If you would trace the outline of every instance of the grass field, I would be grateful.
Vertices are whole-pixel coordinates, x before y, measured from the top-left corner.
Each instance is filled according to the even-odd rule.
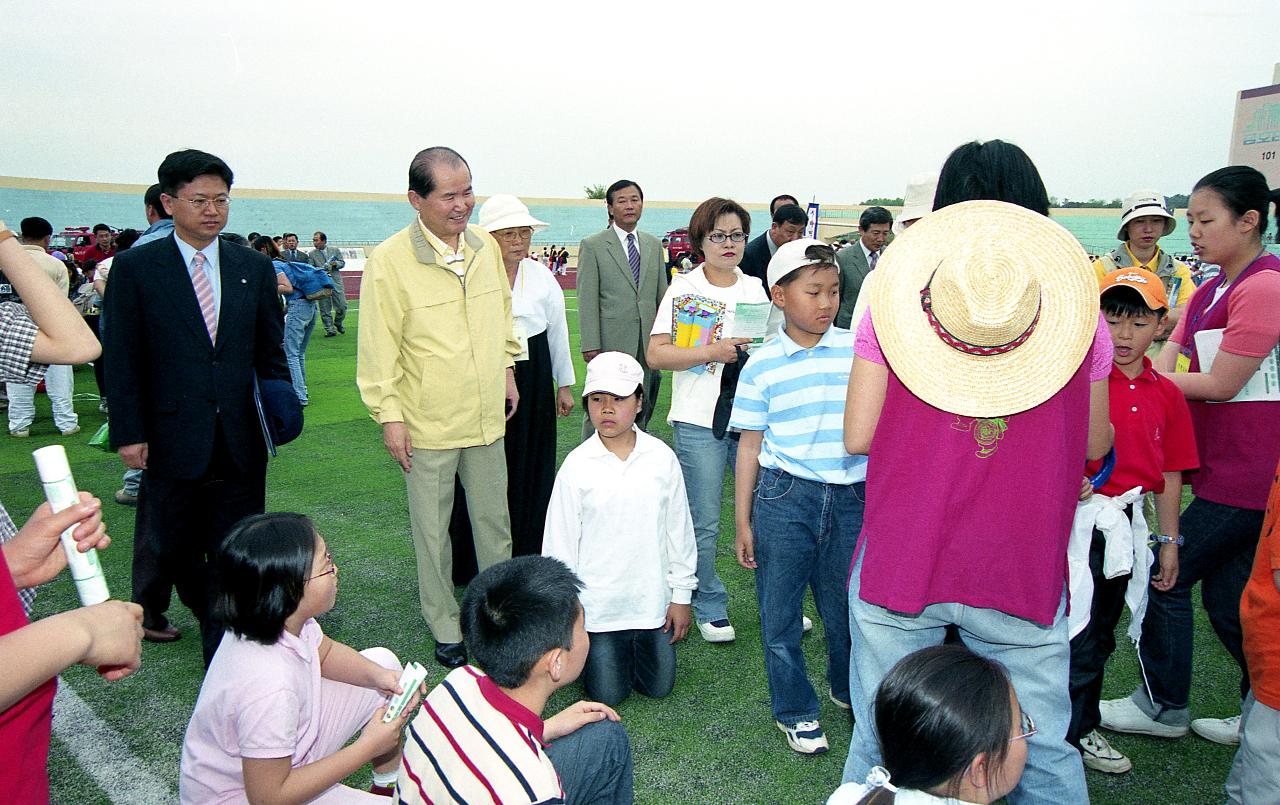
[[[342,570],[337,608],[321,620],[328,635],[359,648],[380,644],[429,666],[433,682],[443,675],[432,659],[432,642],[419,613],[405,492],[401,473],[382,448],[379,428],[367,417],[354,385],[357,310],[353,308],[347,336],[325,339],[317,332],[308,353],[311,399],[305,432],[270,464],[267,509],[303,511],[317,522]],[[822,802],[839,782],[850,735],[849,716],[823,699],[822,721],[833,747],[825,756],[803,757],[791,752],[770,719],[753,580],[732,558],[732,489],[727,484],[718,569],[730,593],[730,613],[739,635],[734,644],[710,645],[694,634],[679,645],[678,683],[671,697],[656,701],[635,695],[619,708],[633,740],[637,800],[644,802]],[[202,679],[197,624],[175,597],[170,616],[185,638],[169,645],[145,644],[141,671],[120,683],[105,684],[89,668],[71,668],[62,677],[139,763],[107,756],[86,767],[56,735],[49,763],[54,802],[143,802],[126,788],[138,776],[158,778],[176,794],[182,737]],[[102,558],[115,597],[128,598],[134,511],[111,502],[123,469],[117,458],[87,446],[87,439],[104,419],[87,395],[77,402],[83,434],[63,439],[53,427],[43,396],[30,440],[4,439],[0,453],[0,495],[19,524],[42,499],[29,452],[52,441],[66,444],[79,486],[101,496],[114,543]],[[1116,778],[1088,772],[1091,797],[1097,803],[1206,803],[1220,801],[1233,750],[1191,736],[1174,742],[1120,735],[1114,743],[1133,758],[1135,772]],[[1238,712],[1235,666],[1213,635],[1197,603],[1196,662],[1192,709],[1196,716],[1223,716]],[[1125,645],[1109,665],[1106,696],[1126,695],[1137,678],[1135,652]],[[73,585],[65,574],[41,590],[36,617],[76,606]],[[821,626],[805,638],[810,676],[820,694],[825,688]],[[579,442],[580,412],[560,422],[559,458]],[[670,442],[671,430],[664,420],[671,388],[667,377],[652,432]],[[549,708],[558,709],[583,694],[577,684],[559,692]],[[82,366],[75,379],[81,396],[94,391],[91,369]],[[577,356],[575,300],[569,294],[570,324]],[[367,770],[352,778],[352,785],[368,785]],[[81,726],[72,724],[71,741],[78,746]]]

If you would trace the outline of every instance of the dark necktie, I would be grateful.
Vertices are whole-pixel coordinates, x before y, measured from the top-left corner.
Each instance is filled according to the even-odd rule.
[[[636,245],[634,233],[628,233],[627,240],[628,261],[632,271],[633,279],[638,289],[640,279],[640,257]]]
[[[879,255],[879,250],[871,252],[869,260],[869,270],[875,270]]]

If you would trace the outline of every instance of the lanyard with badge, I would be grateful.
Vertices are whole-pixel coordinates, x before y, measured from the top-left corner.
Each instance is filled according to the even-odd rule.
[[[1182,346],[1175,364],[1175,373],[1181,373],[1190,372],[1191,356],[1194,349],[1195,335],[1203,318],[1220,303],[1226,295],[1227,287],[1221,283],[1214,293],[1221,292],[1223,295],[1211,302],[1199,311],[1189,322],[1185,330],[1187,343]],[[1267,253],[1265,246],[1246,267],[1232,284],[1235,282]],[[1221,276],[1225,281],[1225,271]]]
[[[512,334],[514,339],[518,342],[520,349],[519,353],[514,357],[515,362],[527,361],[530,357],[528,344],[529,338],[526,327],[523,322],[513,316],[512,319]],[[519,286],[523,297],[525,277],[525,272],[522,266],[518,266],[517,270],[519,281]]]

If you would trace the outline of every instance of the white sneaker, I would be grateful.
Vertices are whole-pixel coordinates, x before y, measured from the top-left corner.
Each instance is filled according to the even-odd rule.
[[[1225,719],[1201,718],[1192,720],[1190,726],[1191,730],[1201,737],[1216,743],[1233,747],[1241,742],[1239,737],[1241,716],[1236,715]]]
[[[74,435],[81,432],[81,428],[77,425],[73,425],[72,427],[65,429],[61,430],[61,434],[64,436],[69,436]]]
[[[802,629],[803,633],[808,633],[813,629],[814,625],[813,621],[807,616],[802,616]]]
[[[722,643],[733,642],[736,638],[736,631],[727,619],[720,619],[715,621],[704,623],[698,623],[699,632],[705,641],[711,643]]]
[[[1174,726],[1161,723],[1147,716],[1129,697],[1119,699],[1107,700],[1100,702],[1101,727],[1116,732],[1146,735],[1165,738],[1177,738],[1185,736],[1189,729],[1185,726]]]
[[[780,722],[775,722],[776,726],[785,734],[787,742],[791,749],[800,754],[811,755],[824,753],[829,750],[829,745],[826,737],[818,721],[803,721],[789,727]]]
[[[1083,763],[1088,768],[1101,772],[1111,774],[1118,774],[1129,772],[1132,768],[1132,763],[1127,757],[1112,747],[1106,739],[1098,731],[1094,730],[1082,738],[1080,742]]]

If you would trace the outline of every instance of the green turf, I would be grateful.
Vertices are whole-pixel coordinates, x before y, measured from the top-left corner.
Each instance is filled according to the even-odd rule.
[[[678,684],[670,697],[655,701],[636,695],[619,707],[634,742],[636,799],[643,802],[822,802],[839,781],[850,735],[849,717],[826,701],[821,626],[804,639],[810,675],[823,700],[822,720],[833,748],[826,756],[802,757],[791,752],[770,719],[752,577],[732,560],[732,493],[727,483],[719,562],[738,636],[736,644],[709,645],[694,634],[679,646]],[[337,608],[321,620],[330,636],[358,647],[386,645],[403,658],[424,662],[438,681],[443,671],[433,664],[431,638],[420,618],[403,480],[382,447],[379,430],[362,408],[354,383],[356,309],[344,337],[314,337],[307,356],[311,402],[303,435],[270,464],[268,484],[268,509],[301,511],[315,518],[342,569]],[[169,645],[144,644],[144,665],[136,675],[116,684],[103,683],[89,668],[70,668],[63,677],[123,739],[150,771],[176,784],[182,737],[199,688],[202,671],[196,622],[175,598],[170,617],[186,637]],[[115,596],[128,598],[133,511],[111,502],[122,472],[117,458],[89,447],[86,440],[104,419],[88,397],[76,401],[84,434],[60,438],[49,419],[47,401],[41,396],[31,439],[0,441],[0,491],[11,514],[21,523],[42,497],[28,451],[53,441],[66,444],[79,486],[102,497],[114,544],[102,557]],[[1175,742],[1121,735],[1114,743],[1133,758],[1135,772],[1115,778],[1088,772],[1091,797],[1098,803],[1201,803],[1218,801],[1233,751],[1192,736]],[[1197,603],[1196,665],[1191,707],[1195,715],[1220,716],[1238,712],[1235,666],[1213,635]],[[54,802],[102,803],[107,797],[55,740],[49,763]],[[1135,652],[1125,644],[1110,664],[1105,695],[1126,695],[1137,678]],[[36,615],[43,616],[75,606],[74,587],[65,575],[41,590]],[[560,458],[577,444],[581,418],[577,410],[559,426]],[[670,378],[666,377],[653,432],[670,443],[670,427],[662,420],[669,405]],[[80,394],[94,391],[92,372],[83,366],[75,375]],[[550,705],[555,710],[582,695],[577,685],[560,692]],[[576,354],[576,314],[568,315]],[[366,772],[351,779],[367,786]]]

